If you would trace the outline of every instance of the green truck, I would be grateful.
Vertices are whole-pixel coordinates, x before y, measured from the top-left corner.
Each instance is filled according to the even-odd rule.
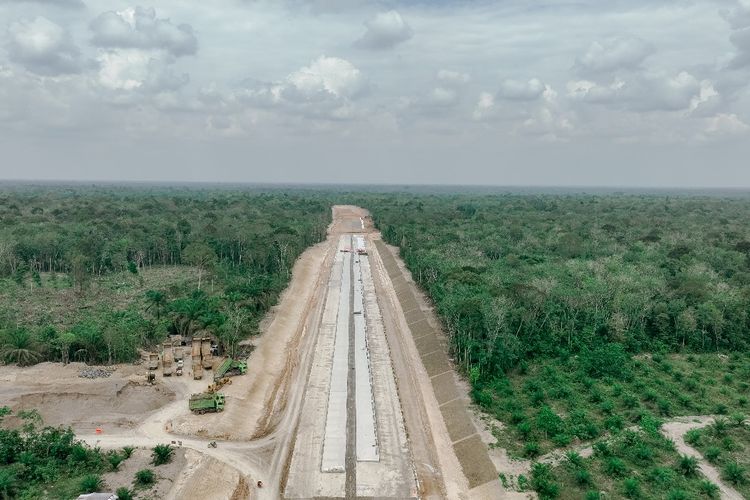
[[[189,408],[192,412],[200,414],[211,412],[218,412],[223,411],[225,403],[225,397],[223,393],[200,393],[196,394],[192,394],[189,401]]]
[[[216,381],[226,376],[243,375],[247,372],[247,363],[244,361],[235,360],[229,357],[218,366],[214,372],[214,380]]]

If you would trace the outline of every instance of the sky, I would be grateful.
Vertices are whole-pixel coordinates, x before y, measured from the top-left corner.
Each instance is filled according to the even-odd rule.
[[[423,0],[213,0],[207,3],[170,0],[141,4],[110,0],[0,0],[0,179],[124,181],[429,184],[563,186],[750,187],[750,0]]]

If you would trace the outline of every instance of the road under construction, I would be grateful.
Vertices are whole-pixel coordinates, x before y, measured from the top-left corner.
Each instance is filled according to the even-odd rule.
[[[82,437],[100,447],[148,446],[171,441],[216,459],[240,474],[244,486],[232,492],[232,498],[501,498],[503,494],[496,470],[467,410],[467,399],[456,381],[438,324],[426,305],[418,299],[418,293],[394,251],[381,240],[366,211],[354,206],[335,206],[327,240],[305,251],[294,267],[292,282],[267,321],[248,362],[247,373],[225,389],[226,402],[224,412],[193,416],[187,409],[186,398],[201,382],[189,377],[170,377],[162,380],[176,395],[176,400],[149,414],[134,428]],[[226,492],[212,496],[210,490],[203,490],[199,498],[229,498]],[[199,499],[196,491],[181,491],[174,497]]]

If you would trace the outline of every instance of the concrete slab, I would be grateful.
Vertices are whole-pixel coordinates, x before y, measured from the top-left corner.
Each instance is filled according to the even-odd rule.
[[[430,377],[441,374],[450,370],[450,366],[446,354],[442,352],[435,352],[422,357],[423,364],[427,373]]]
[[[458,398],[441,406],[440,409],[450,437],[453,442],[463,439],[477,432],[465,409],[465,403]]]
[[[443,343],[439,337],[433,332],[431,333],[415,339],[415,344],[420,355],[420,356],[424,356],[433,352],[438,351],[444,351]]]
[[[345,472],[346,444],[347,408],[347,391],[349,340],[350,307],[351,291],[351,253],[343,253],[342,269],[335,337],[328,401],[321,467],[321,472]]]
[[[493,482],[497,484],[496,488],[500,488],[499,478],[496,470],[486,451],[486,446],[477,433],[470,437],[454,444],[454,449],[461,465],[463,471],[468,480],[470,488],[475,488],[486,483]],[[494,498],[501,498],[500,495]]]
[[[451,372],[447,372],[436,376],[431,379],[432,386],[437,400],[440,405],[459,397],[459,393],[454,378],[454,374]]]

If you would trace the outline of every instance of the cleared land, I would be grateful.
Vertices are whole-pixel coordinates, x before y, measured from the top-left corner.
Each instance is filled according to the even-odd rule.
[[[305,251],[294,265],[292,281],[265,323],[248,362],[249,372],[224,388],[227,410],[218,414],[191,415],[186,407],[189,394],[204,389],[211,377],[210,369],[201,381],[192,380],[189,363],[184,377],[158,378],[155,386],[144,385],[146,366],[119,366],[110,377],[92,380],[78,378],[79,365],[44,364],[29,368],[2,367],[0,397],[16,409],[37,407],[49,424],[72,424],[83,440],[106,449],[174,442],[181,449],[177,463],[182,468],[174,477],[164,497],[184,499],[354,497],[403,498],[497,498],[500,492],[496,474],[483,468],[488,462],[486,450],[469,419],[455,435],[452,420],[466,412],[445,383],[434,384],[452,372],[438,331],[424,327],[409,328],[415,321],[413,282],[385,271],[397,262],[391,251],[374,243],[379,240],[365,211],[355,207],[337,206],[327,240]],[[323,472],[323,443],[329,439],[344,459],[343,471]],[[368,255],[340,251],[353,249],[352,235],[363,235]],[[345,393],[331,398],[333,386]],[[196,480],[211,478],[211,488]],[[332,408],[344,413],[333,419]],[[65,398],[76,402],[61,407]],[[452,401],[449,412],[441,407]],[[216,449],[207,445],[216,440]],[[405,300],[397,296],[397,286]],[[334,354],[341,345],[342,355]]]

